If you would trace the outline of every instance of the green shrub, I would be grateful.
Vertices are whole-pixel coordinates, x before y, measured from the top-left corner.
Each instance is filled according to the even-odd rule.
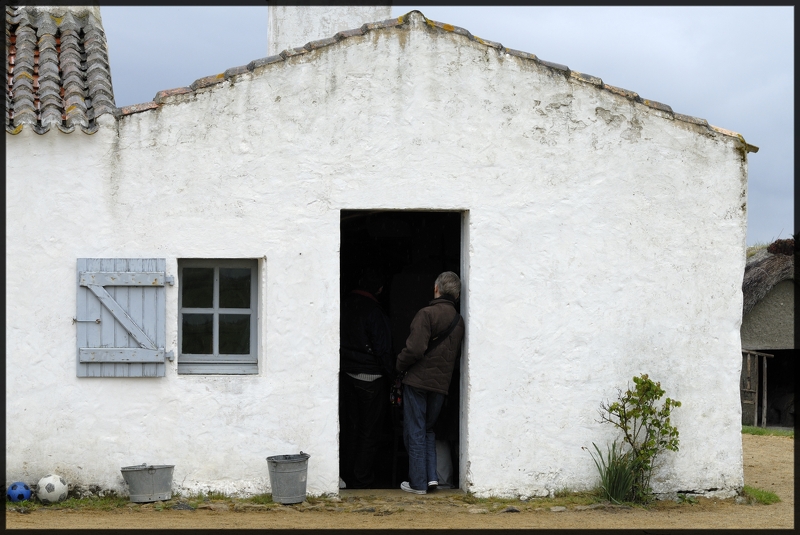
[[[607,449],[607,455],[605,460],[596,444],[592,443],[597,453],[597,457],[590,451],[601,478],[601,488],[605,498],[614,503],[620,504],[633,498],[633,485],[636,474],[636,461],[631,452],[623,453],[621,445],[618,450],[617,442],[613,442],[611,447]]]
[[[650,501],[652,497],[650,482],[656,459],[665,450],[678,451],[679,441],[677,428],[671,424],[670,416],[673,409],[682,406],[680,402],[667,397],[661,406],[657,403],[665,393],[660,384],[651,380],[646,373],[637,377],[633,377],[634,387],[630,388],[624,393],[617,388],[617,400],[612,403],[605,402],[601,403],[600,412],[601,422],[610,423],[622,431],[622,438],[628,449],[627,453],[632,457],[635,474],[632,493],[633,501],[643,503]]]

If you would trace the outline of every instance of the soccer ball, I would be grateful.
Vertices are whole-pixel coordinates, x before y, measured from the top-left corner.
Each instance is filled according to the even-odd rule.
[[[68,491],[68,486],[66,480],[62,477],[56,474],[49,474],[39,480],[37,487],[37,496],[40,501],[45,504],[56,503],[66,499]]]
[[[26,483],[22,482],[14,482],[8,487],[7,492],[7,497],[10,501],[14,502],[25,501],[31,498],[32,492],[30,488]]]

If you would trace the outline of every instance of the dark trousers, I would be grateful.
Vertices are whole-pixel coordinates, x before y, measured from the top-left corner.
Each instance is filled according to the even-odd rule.
[[[340,463],[340,476],[345,482],[348,488],[368,488],[375,480],[374,463],[388,403],[388,387],[384,377],[369,382],[356,379],[343,372],[340,375],[340,438],[341,442]]]

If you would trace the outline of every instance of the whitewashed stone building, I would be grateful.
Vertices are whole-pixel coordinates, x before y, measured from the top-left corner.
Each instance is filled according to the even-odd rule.
[[[266,455],[309,452],[308,493],[338,493],[338,383],[339,303],[350,270],[370,251],[383,250],[395,301],[386,303],[398,331],[406,320],[396,303],[415,292],[427,300],[436,271],[453,268],[464,280],[460,307],[466,323],[458,396],[457,485],[479,495],[542,496],[561,488],[586,489],[597,484],[595,466],[583,447],[616,439],[614,429],[597,423],[597,408],[635,375],[646,372],[683,404],[672,419],[680,431],[680,452],[666,455],[653,483],[657,493],[688,491],[730,496],[743,486],[739,389],[748,153],[754,150],[741,136],[566,67],[411,12],[393,19],[387,7],[329,17],[323,33],[298,42],[270,41],[273,55],[156,95],[153,102],[116,109],[99,8],[6,8],[7,89],[6,142],[6,481],[35,481],[47,472],[58,471],[73,483],[125,490],[119,467],[140,464],[175,464],[174,488],[248,494],[269,491]]]

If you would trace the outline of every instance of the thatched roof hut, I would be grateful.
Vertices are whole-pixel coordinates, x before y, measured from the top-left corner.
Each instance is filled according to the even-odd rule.
[[[793,239],[775,241],[766,248],[760,250],[747,260],[742,288],[744,296],[743,309],[743,316],[747,315],[754,306],[765,297],[774,286],[783,281],[794,279],[794,269],[795,245]]]

